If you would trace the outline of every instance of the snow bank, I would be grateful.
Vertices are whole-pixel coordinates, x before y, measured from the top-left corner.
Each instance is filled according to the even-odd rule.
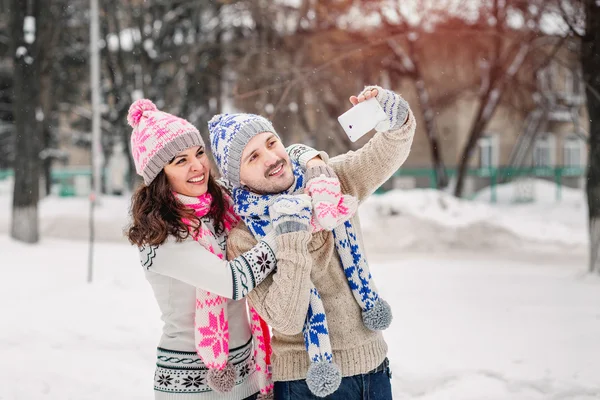
[[[558,203],[547,196],[551,191],[553,199],[554,192],[542,182],[535,182],[539,191],[538,202],[520,205],[510,204],[513,189],[510,184],[498,188],[499,205],[493,205],[483,201],[473,201],[458,199],[446,193],[430,189],[397,190],[369,198],[360,209],[366,245],[378,252],[390,252],[409,249],[431,251],[441,249],[522,249],[559,252],[570,251],[583,252],[588,242],[586,227],[586,209],[582,191],[564,190],[562,202]],[[477,198],[485,200],[490,194],[484,190]]]
[[[556,184],[547,180],[537,179],[530,179],[527,184],[532,194],[535,205],[545,205],[557,206],[557,188]],[[509,205],[513,204],[516,197],[518,197],[518,191],[523,189],[520,183],[513,182],[502,184],[496,186],[496,204],[503,205]],[[586,198],[584,190],[580,189],[575,189],[563,186],[560,190],[560,205],[580,206],[585,204]],[[491,187],[487,187],[478,192],[475,196],[476,200],[481,201],[490,202],[492,193]]]
[[[40,230],[41,237],[83,240],[89,240],[90,201],[86,198],[69,197],[65,198],[50,196],[41,200],[39,204]],[[113,196],[103,196],[102,203],[94,210],[95,232],[96,240],[112,242],[125,240],[123,233],[128,223],[129,201],[129,197]],[[11,196],[0,196],[0,234],[10,231],[12,201]]]
[[[479,193],[476,201],[461,200],[442,192],[429,189],[397,190],[378,196],[371,196],[359,209],[367,248],[379,252],[396,252],[400,250],[430,251],[441,249],[521,249],[563,252],[567,251],[584,252],[587,244],[586,217],[586,206],[583,191],[563,188],[563,201],[557,203],[554,199],[554,185],[543,181],[535,181],[536,203],[517,205],[511,204],[513,187],[509,185],[498,186],[498,205],[489,204],[489,190]],[[87,240],[89,235],[89,201],[84,198],[60,198],[51,196],[42,200],[40,204],[40,228],[42,237]],[[125,241],[123,233],[128,223],[129,197],[105,196],[102,204],[96,211],[96,236],[99,241]],[[9,196],[0,195],[0,234],[8,232],[10,224],[10,212],[11,204]]]
[[[10,178],[2,179],[0,181],[0,196],[10,196],[12,192],[14,186],[14,182],[12,177],[8,177]]]

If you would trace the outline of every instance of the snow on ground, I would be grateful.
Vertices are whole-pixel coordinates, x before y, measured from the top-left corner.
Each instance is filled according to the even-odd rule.
[[[380,253],[372,257],[373,273],[382,294],[392,305],[395,317],[392,327],[385,332],[390,349],[394,398],[431,400],[452,399],[508,399],[531,400],[565,399],[592,400],[600,397],[600,340],[600,279],[584,275],[584,258],[561,259],[553,256],[524,261],[498,254],[443,252],[438,254],[405,253],[391,257]],[[0,400],[56,399],[91,400],[109,399],[138,400],[151,398],[155,347],[160,334],[159,312],[133,249],[124,243],[101,243],[96,246],[94,282],[86,283],[88,249],[85,242],[47,239],[36,245],[24,245],[0,234],[1,265],[5,275],[0,284],[4,329],[0,330],[0,342],[4,362],[0,362]]]
[[[0,346],[3,350],[3,360],[0,364],[0,400],[62,399],[120,399],[127,400],[152,398],[153,357],[152,350],[156,346],[160,328],[160,318],[150,288],[146,283],[136,253],[126,244],[101,244],[96,247],[94,284],[86,284],[88,248],[85,242],[77,241],[43,240],[37,245],[27,245],[15,242],[2,235],[0,239],[1,258],[0,265],[6,274],[0,282],[0,300],[2,304],[3,328],[0,332]]]
[[[394,309],[394,324],[385,334],[389,344],[393,378],[394,398],[431,400],[452,399],[586,400],[600,398],[600,278],[586,275],[586,209],[583,191],[564,189],[561,203],[555,203],[553,186],[535,182],[536,203],[520,205],[510,204],[514,188],[509,185],[498,187],[498,205],[489,204],[485,190],[473,201],[458,200],[444,193],[428,190],[395,191],[368,199],[360,209],[367,250],[377,284]],[[97,239],[94,261],[94,283],[86,283],[89,202],[85,199],[48,197],[40,203],[41,243],[29,246],[9,240],[11,186],[0,180],[0,265],[5,274],[0,282],[4,329],[0,330],[0,347],[4,352],[0,368],[0,400],[59,399],[89,400],[108,399],[136,400],[152,398],[154,351],[161,329],[158,309],[133,249],[126,242],[121,233],[127,224],[128,197],[104,197],[96,215]]]
[[[375,272],[378,285],[386,297],[391,296],[395,317],[393,329],[386,336],[389,342],[394,378],[394,399],[401,399],[583,399],[600,398],[600,381],[597,372],[600,365],[600,345],[596,340],[600,327],[599,287],[600,280],[582,276],[583,263],[557,262],[548,257],[535,263],[513,260],[502,255],[444,254],[435,255],[410,254],[385,262],[378,263]]]
[[[563,188],[561,202],[555,201],[555,185],[542,181],[535,181],[536,202],[529,204],[516,205],[511,203],[514,184],[498,186],[498,204],[489,204],[489,193],[481,192],[477,201],[461,200],[443,192],[428,189],[396,190],[383,195],[370,197],[360,208],[361,221],[367,247],[375,252],[422,251],[453,249],[475,250],[506,249],[529,251],[584,254],[588,239],[586,226],[587,210],[583,190]],[[85,240],[89,237],[89,201],[84,198],[60,198],[51,196],[40,202],[40,234],[44,237]],[[128,222],[129,198],[105,196],[95,214],[96,238],[101,241],[124,241],[123,232]],[[0,234],[9,232],[11,199],[3,193],[0,180]]]
[[[367,245],[378,252],[406,250],[467,249],[475,250],[506,249],[529,251],[585,253],[588,240],[587,227],[587,209],[583,190],[563,188],[561,202],[555,200],[555,186],[544,181],[535,181],[535,202],[527,204],[512,204],[514,184],[500,185],[497,190],[497,204],[489,204],[489,191],[483,190],[477,197],[477,201],[462,200],[443,192],[430,189],[397,190],[369,198],[361,208],[361,220],[365,234]]]

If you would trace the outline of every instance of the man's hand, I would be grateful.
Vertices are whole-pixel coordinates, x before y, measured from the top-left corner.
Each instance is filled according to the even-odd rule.
[[[350,96],[350,102],[354,105],[372,98],[376,98],[382,108],[388,117],[385,121],[380,122],[375,128],[377,132],[383,132],[391,130],[397,130],[408,121],[408,115],[409,105],[401,96],[389,90],[387,90],[377,86],[368,86],[357,96]]]
[[[275,231],[278,235],[286,233],[296,232],[309,230],[312,211],[311,201],[308,195],[303,194],[299,195],[279,195],[269,207],[269,214]]]
[[[306,167],[307,170],[313,167],[318,167],[320,166],[325,167],[327,164],[322,160],[320,156],[316,156],[307,162]]]
[[[363,90],[359,96],[352,96],[349,98],[350,102],[354,105],[356,105],[361,102],[365,101],[369,99],[377,96],[379,92],[377,88],[373,88],[375,89],[367,89]]]

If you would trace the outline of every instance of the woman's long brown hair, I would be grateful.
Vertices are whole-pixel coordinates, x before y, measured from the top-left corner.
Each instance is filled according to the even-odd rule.
[[[170,235],[174,236],[178,242],[184,240],[190,235],[190,228],[183,221],[184,217],[193,222],[197,231],[199,222],[192,210],[184,206],[174,195],[163,169],[149,186],[142,184],[133,194],[130,212],[132,222],[127,231],[126,235],[131,243],[138,246],[163,244]],[[223,190],[210,174],[206,191],[212,195],[212,206],[208,214],[213,221],[217,235],[224,230],[223,220],[227,205],[224,197]]]

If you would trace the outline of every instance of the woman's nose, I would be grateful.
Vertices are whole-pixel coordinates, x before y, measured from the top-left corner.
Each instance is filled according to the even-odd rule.
[[[191,164],[192,168],[192,170],[201,172],[202,171],[204,170],[204,166],[201,161],[197,158],[194,158]]]

